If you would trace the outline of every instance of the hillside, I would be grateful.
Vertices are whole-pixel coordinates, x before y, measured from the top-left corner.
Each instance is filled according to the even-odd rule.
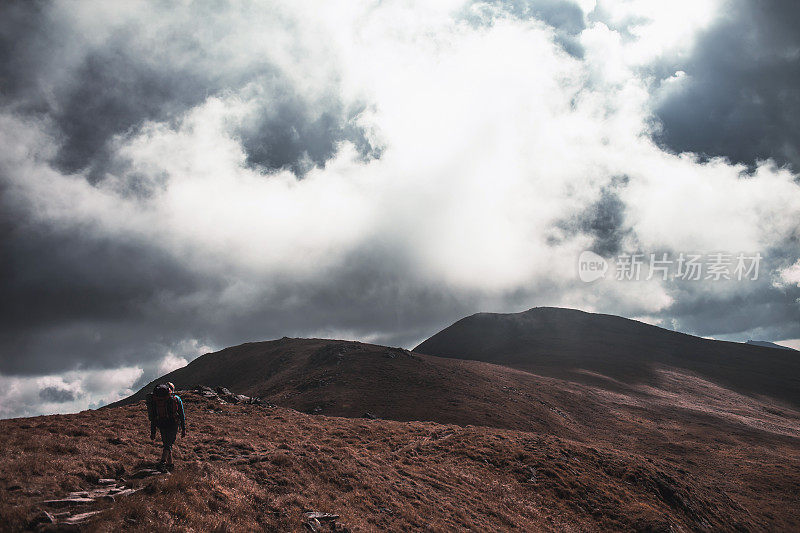
[[[157,519],[171,521],[175,529],[212,529],[227,521],[229,530],[277,529],[301,530],[303,509],[342,514],[341,522],[355,530],[396,529],[717,531],[733,529],[763,531],[800,529],[800,515],[794,503],[800,484],[800,415],[787,388],[798,377],[791,351],[710,341],[615,317],[555,309],[537,309],[514,315],[475,315],[453,325],[412,351],[350,341],[287,338],[236,346],[202,356],[156,381],[173,381],[181,390],[200,385],[228,388],[278,407],[222,403],[187,392],[190,434],[183,451],[186,463],[171,479],[132,483],[149,488],[121,505],[97,516],[98,530],[109,530],[124,522],[132,529],[150,529]],[[5,444],[15,458],[0,477],[0,482],[24,479],[28,468],[50,492],[82,490],[112,470],[138,468],[157,453],[146,442],[143,399],[156,380],[131,397],[94,413],[6,422]],[[83,468],[61,465],[62,473],[23,459],[61,450],[80,456]],[[11,499],[34,515],[45,488],[10,494]],[[220,516],[190,510],[203,509],[210,497]],[[54,441],[49,434],[74,434],[79,440]],[[146,497],[169,492],[165,505]],[[99,448],[104,459],[89,460],[88,453]],[[188,489],[189,496],[177,495],[175,485]],[[122,432],[122,444],[105,445]],[[36,444],[21,435],[35,431]]]
[[[283,338],[275,341],[243,344],[206,355],[150,384],[117,405],[140,401],[158,381],[168,380],[185,389],[198,384],[220,386],[282,406],[309,413],[358,418],[367,415],[401,421],[431,421],[448,424],[473,425],[547,433],[580,441],[618,443],[624,440],[630,447],[658,454],[665,441],[682,441],[681,450],[704,454],[709,440],[743,434],[757,440],[800,436],[800,414],[796,410],[736,393],[696,376],[666,368],[653,369],[652,383],[626,384],[598,375],[580,377],[599,381],[599,385],[537,375],[530,372],[483,362],[423,355],[396,348],[346,341]],[[652,421],[663,421],[656,430]]]
[[[201,356],[185,367],[174,371],[149,384],[132,396],[118,404],[141,400],[157,382],[168,380],[185,389],[200,383],[214,387],[220,386],[282,406],[309,413],[360,418],[366,414],[399,421],[428,420],[445,423],[487,425],[512,429],[535,430],[555,432],[566,427],[565,420],[555,411],[554,404],[566,406],[572,403],[562,384],[503,366],[416,354],[402,349],[349,341],[283,338],[279,340],[244,344]],[[534,400],[530,394],[521,403],[512,390],[539,391]]]
[[[560,377],[603,386],[609,386],[597,374],[628,384],[642,383],[657,384],[656,368],[666,367],[692,373],[741,393],[756,396],[765,395],[800,407],[800,358],[796,352],[746,344],[705,339],[668,330],[617,316],[591,313],[568,309],[542,307],[511,314],[479,313],[460,320],[413,348],[415,352],[445,357],[475,360],[505,365],[547,376]]]
[[[143,403],[82,413],[0,421],[0,444],[5,454],[0,466],[0,522],[6,530],[37,529],[64,531],[63,526],[43,524],[45,509],[56,522],[78,520],[77,528],[89,531],[306,531],[306,510],[337,514],[336,531],[463,530],[490,531],[754,531],[797,530],[800,526],[795,497],[800,483],[800,457],[796,440],[775,441],[768,445],[740,441],[735,437],[716,443],[716,453],[696,465],[689,461],[678,466],[670,457],[648,456],[611,446],[583,444],[550,435],[482,427],[314,416],[283,408],[223,404],[183,391],[190,431],[177,450],[178,467],[174,474],[138,478],[159,452],[149,441]],[[125,489],[113,498],[81,498],[67,509],[43,502],[73,493],[90,495],[110,481]]]

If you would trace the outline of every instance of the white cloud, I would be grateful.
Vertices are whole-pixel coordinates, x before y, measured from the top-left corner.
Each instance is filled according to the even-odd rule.
[[[142,369],[138,367],[123,367],[115,369],[74,371],[56,375],[40,376],[34,377],[0,376],[0,418],[59,413],[72,413],[91,408],[96,408],[121,399],[135,392],[131,387],[142,374]],[[41,392],[49,388],[64,392],[62,401],[53,401]]]
[[[159,364],[158,371],[160,375],[166,374],[172,371],[186,366],[188,362],[185,358],[177,356],[169,352],[162,360]]]
[[[129,175],[112,176],[96,188],[77,176],[61,176],[45,164],[50,149],[42,128],[5,114],[3,132],[14,135],[4,156],[16,191],[45,223],[78,226],[117,238],[138,238],[156,244],[198,270],[253,279],[283,276],[298,279],[318,277],[341,264],[349,254],[377,240],[395,248],[419,269],[414,275],[464,289],[493,292],[513,290],[539,279],[566,282],[567,267],[587,243],[575,239],[554,247],[546,238],[554,223],[588,207],[614,175],[631,179],[620,194],[627,207],[627,224],[635,228],[631,243],[648,249],[758,251],[792,231],[800,199],[792,174],[763,164],[752,178],[741,179],[742,168],[717,160],[703,164],[690,155],[665,154],[649,140],[648,80],[636,76],[629,54],[653,43],[674,46],[667,37],[677,26],[695,31],[707,24],[715,2],[666,9],[646,3],[604,2],[614,21],[633,20],[632,39],[600,23],[588,27],[580,37],[587,53],[583,61],[568,56],[554,43],[551,31],[536,21],[498,20],[489,28],[472,28],[451,17],[457,2],[443,7],[391,2],[380,8],[341,6],[317,13],[304,3],[281,7],[281,15],[306,24],[287,33],[267,14],[222,10],[214,22],[237,28],[226,40],[204,42],[213,68],[247,69],[262,50],[295,80],[297,90],[313,95],[338,77],[346,99],[366,98],[370,106],[360,119],[372,125],[385,150],[381,159],[363,163],[348,143],[342,144],[335,158],[298,181],[288,170],[266,176],[247,166],[236,130],[258,112],[259,90],[251,84],[208,99],[182,117],[177,128],[171,123],[148,122],[134,135],[116,139],[116,156],[130,162],[129,172],[162,184],[151,199],[131,198],[121,193]],[[98,22],[137,20],[143,13],[129,9],[104,11]],[[274,28],[277,47],[264,45],[260,24]],[[95,22],[81,13],[68,15],[85,26]],[[306,51],[301,61],[290,54],[292,44]],[[648,312],[669,304],[661,296],[658,304],[644,304]],[[643,299],[618,288],[620,299]],[[186,23],[180,13],[171,19],[174,26]],[[325,32],[324,40],[306,28]],[[145,45],[155,33],[139,38]],[[420,8],[431,17],[417,17]]]
[[[133,394],[147,374],[153,377],[163,375],[184,366],[199,356],[215,350],[196,339],[186,339],[166,350],[166,354],[154,368],[137,366],[129,366],[111,369],[97,369],[75,370],[59,374],[40,376],[14,376],[0,375],[0,419],[12,417],[60,413],[72,413],[87,409],[93,409],[109,404]]]
[[[800,339],[785,339],[780,341],[776,341],[775,343],[786,347],[792,348],[796,350],[800,350]]]
[[[780,271],[779,270],[779,275],[780,281],[776,282],[779,285],[796,285],[800,288],[800,258],[794,264]]]
[[[599,0],[595,7],[601,12],[607,14],[609,25],[629,33],[632,37],[621,50],[625,58],[625,63],[632,66],[645,64],[667,54],[676,55],[688,52],[694,44],[694,39],[698,32],[706,28],[719,17],[726,4],[726,0],[675,0],[668,2],[634,1],[624,0]]]
[[[167,353],[159,363],[157,368],[158,376],[163,375],[185,366],[197,357],[215,350],[211,347],[203,344],[196,339],[186,339],[171,349],[167,351]]]

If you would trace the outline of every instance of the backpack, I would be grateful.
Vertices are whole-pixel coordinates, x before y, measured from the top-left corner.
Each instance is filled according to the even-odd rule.
[[[168,422],[176,422],[179,420],[178,407],[178,402],[173,392],[165,385],[159,385],[154,390],[147,398],[148,411],[149,419],[157,423]]]

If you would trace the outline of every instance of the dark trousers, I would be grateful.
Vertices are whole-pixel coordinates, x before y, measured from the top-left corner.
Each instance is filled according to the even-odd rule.
[[[178,423],[168,421],[157,424],[157,426],[160,432],[164,450],[170,450],[175,442],[178,430]]]

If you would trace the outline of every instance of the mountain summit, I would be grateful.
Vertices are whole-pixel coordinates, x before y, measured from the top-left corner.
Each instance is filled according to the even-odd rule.
[[[693,373],[742,393],[750,395],[766,395],[800,406],[800,360],[795,352],[745,344],[705,339],[612,315],[591,313],[570,309],[547,307],[538,307],[519,313],[480,313],[461,319],[415,347],[416,352],[444,357],[477,360],[516,368],[543,375],[595,383],[608,383],[608,378],[625,383],[654,383],[656,376],[655,369],[665,367]]]
[[[745,344],[758,346],[779,349],[797,351],[792,348],[785,346],[780,345],[769,341],[755,340],[750,339]]]

